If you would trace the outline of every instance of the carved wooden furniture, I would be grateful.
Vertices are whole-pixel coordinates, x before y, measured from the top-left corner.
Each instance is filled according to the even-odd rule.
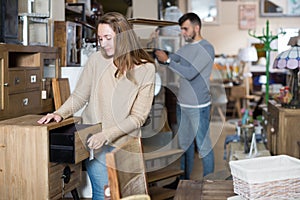
[[[299,147],[297,143],[300,139],[300,133],[299,135],[300,125],[299,121],[300,115],[300,109],[288,109],[282,107],[274,101],[270,100],[268,106],[267,112],[262,112],[267,116],[263,116],[267,119],[266,125],[267,129],[267,146],[271,153],[273,155],[286,154],[298,158],[300,157],[299,152]]]
[[[50,91],[50,79],[48,78],[60,77],[59,56],[59,48],[36,46],[27,46],[8,44],[0,44],[0,120],[11,118],[28,114],[38,114],[53,111],[53,100]],[[42,90],[42,80],[46,79],[45,88],[47,94],[43,100],[41,96]]]
[[[86,150],[82,141],[90,133],[96,132],[100,129],[99,125],[91,126],[86,129],[82,129],[74,133],[74,143],[73,150],[75,163],[63,162],[59,163],[49,162],[53,152],[51,150],[53,145],[57,147],[60,144],[53,144],[50,140],[51,132],[57,132],[58,129],[75,124],[81,119],[77,118],[68,118],[59,123],[54,122],[40,126],[36,121],[42,117],[39,115],[25,115],[25,116],[4,120],[0,122],[0,189],[1,199],[19,199],[30,200],[53,199],[61,199],[65,193],[72,191],[73,195],[76,195],[76,189],[80,184],[81,180],[82,166],[81,161],[90,155]]]

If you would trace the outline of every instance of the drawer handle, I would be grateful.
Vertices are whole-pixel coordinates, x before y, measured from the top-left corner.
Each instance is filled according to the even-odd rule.
[[[10,85],[7,83],[2,84],[5,86],[3,87],[8,87]]]
[[[19,84],[20,82],[20,80],[17,76],[15,79],[15,85]]]
[[[72,172],[69,166],[66,166],[63,171],[63,174],[61,178],[65,181],[63,182],[67,184],[67,182],[68,184],[71,178],[71,174],[75,172],[73,170]]]
[[[29,104],[29,99],[28,98],[24,98],[23,101],[23,105],[26,106]]]
[[[270,129],[271,133],[274,133],[275,131],[275,129],[273,127]]]

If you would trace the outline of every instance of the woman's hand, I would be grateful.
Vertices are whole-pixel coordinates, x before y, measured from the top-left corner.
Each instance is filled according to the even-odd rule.
[[[60,115],[53,113],[48,113],[48,114],[44,116],[39,120],[37,122],[40,124],[46,124],[53,120],[56,122],[58,122],[62,121],[62,117]]]
[[[105,133],[101,132],[96,134],[95,134],[92,136],[87,140],[88,146],[91,149],[98,149],[102,147],[107,141],[106,136],[105,138]]]

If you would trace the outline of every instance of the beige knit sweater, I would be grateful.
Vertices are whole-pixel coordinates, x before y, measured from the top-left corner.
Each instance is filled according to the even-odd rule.
[[[145,121],[150,111],[154,94],[155,70],[154,64],[150,63],[144,64],[136,67],[125,75],[116,78],[114,75],[117,69],[113,62],[112,58],[108,59],[104,58],[99,51],[91,55],[77,83],[76,88],[64,104],[55,112],[65,118],[71,116],[80,109],[85,106],[82,115],[82,124],[93,124],[102,123],[102,132],[104,132],[108,143],[115,146],[121,144],[129,139],[129,134],[133,136],[140,136],[140,128]]]

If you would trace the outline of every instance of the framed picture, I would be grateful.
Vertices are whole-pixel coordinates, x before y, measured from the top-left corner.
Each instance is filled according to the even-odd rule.
[[[203,25],[209,24],[210,25],[218,25],[219,23],[219,0],[201,0],[201,3],[199,3],[199,0],[188,0],[187,3],[188,8],[187,11],[189,12],[193,12],[197,14],[199,16],[203,23]]]
[[[180,48],[181,44],[181,40],[180,36],[159,36],[158,39],[158,49],[161,49],[168,52],[173,53],[177,51]]]
[[[283,0],[279,1],[269,0],[260,0],[260,14],[261,16],[272,17],[279,17],[283,16],[289,17],[300,16],[300,0]]]
[[[246,5],[240,5],[239,8],[239,28],[242,30],[254,29],[256,26],[256,5],[244,4]]]

